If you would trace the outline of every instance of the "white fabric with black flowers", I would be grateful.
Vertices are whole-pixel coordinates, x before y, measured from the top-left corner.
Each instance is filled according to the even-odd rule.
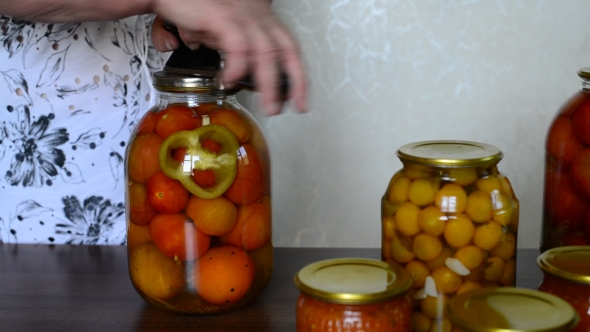
[[[146,16],[128,18],[120,21],[70,24],[46,24],[27,22],[0,16],[0,191],[0,242],[75,244],[106,244],[119,245],[125,243],[124,194],[124,160],[126,145],[133,126],[150,105],[151,87],[148,72],[163,67],[163,57],[149,43],[149,31],[152,17]]]

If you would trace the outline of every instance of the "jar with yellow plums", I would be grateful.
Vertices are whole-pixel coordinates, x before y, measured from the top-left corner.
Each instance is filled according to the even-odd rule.
[[[404,167],[392,176],[382,200],[382,260],[403,265],[412,278],[413,284],[410,294],[413,304],[413,330],[421,332],[428,331],[451,331],[452,325],[445,313],[448,301],[456,295],[475,289],[505,286],[514,286],[516,271],[516,251],[519,209],[519,204],[509,181],[498,169],[497,165],[504,156],[499,149],[487,144],[463,141],[426,141],[404,145],[396,152]]]

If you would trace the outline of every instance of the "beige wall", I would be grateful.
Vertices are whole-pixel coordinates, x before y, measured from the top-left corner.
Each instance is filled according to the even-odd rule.
[[[394,152],[401,145],[412,141],[436,139],[459,139],[480,141],[498,146],[506,155],[499,167],[511,180],[521,204],[520,247],[537,247],[540,233],[542,195],[543,147],[547,126],[560,104],[579,87],[576,69],[590,65],[590,2],[581,0],[550,1],[534,0],[446,0],[382,1],[358,0],[274,0],[274,8],[300,40],[308,67],[311,89],[310,114],[298,115],[289,110],[285,115],[260,120],[268,139],[273,161],[274,229],[275,244],[284,246],[380,247],[380,199],[392,174],[401,166]],[[249,96],[245,104],[255,110],[253,99]]]

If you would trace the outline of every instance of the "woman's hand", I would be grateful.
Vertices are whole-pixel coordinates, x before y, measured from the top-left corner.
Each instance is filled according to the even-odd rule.
[[[278,92],[279,71],[284,71],[290,79],[289,98],[293,99],[297,108],[301,111],[306,111],[306,81],[299,49],[295,40],[278,21],[272,11],[268,0],[155,0],[153,10],[157,15],[152,30],[152,40],[157,50],[163,52],[175,50],[181,41],[192,49],[198,48],[201,43],[224,53],[224,68],[222,79],[225,86],[231,88],[237,80],[251,73],[258,91],[261,93],[263,106],[266,115],[274,115],[280,113],[283,104]],[[164,20],[177,26],[182,41],[176,39],[174,35],[164,29]]]

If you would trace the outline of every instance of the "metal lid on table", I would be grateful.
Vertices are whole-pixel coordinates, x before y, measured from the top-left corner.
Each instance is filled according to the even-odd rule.
[[[585,284],[590,284],[590,246],[566,246],[564,247],[558,247],[546,251],[538,257],[537,262],[541,269],[545,272],[564,279]]]
[[[562,332],[569,331],[576,326],[579,321],[579,317],[576,311],[565,301],[553,295],[533,290],[508,287],[488,288],[474,290],[457,295],[449,303],[448,311],[449,317],[453,324],[465,331],[474,332]]]
[[[411,277],[401,266],[389,264],[378,260],[359,258],[341,258],[316,262],[309,265],[300,270],[294,278],[295,285],[304,293],[324,301],[343,304],[366,304],[380,302],[396,297],[405,293],[412,285]]]
[[[407,144],[401,147],[397,152],[398,157],[404,162],[411,162],[427,166],[442,167],[478,167],[496,164],[502,159],[503,155],[499,149],[491,145],[482,143],[466,141],[460,141],[442,140],[440,141],[424,141]]]

